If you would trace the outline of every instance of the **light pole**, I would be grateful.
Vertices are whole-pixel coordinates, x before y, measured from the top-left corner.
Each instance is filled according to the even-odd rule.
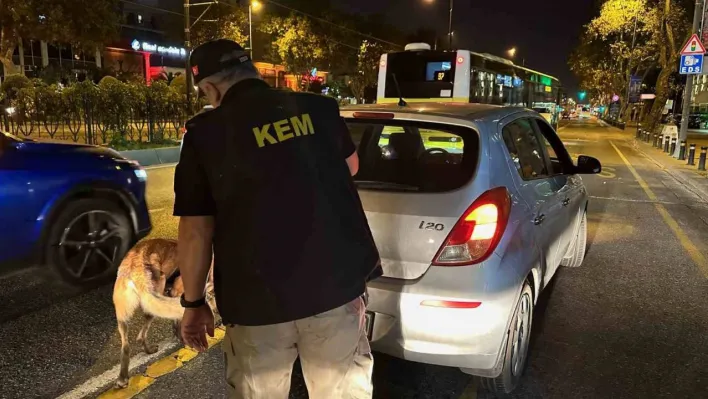
[[[253,54],[252,21],[252,15],[253,11],[258,11],[261,7],[262,5],[263,4],[256,0],[254,0],[250,2],[249,7],[249,47],[251,60],[253,60]]]
[[[186,97],[188,106],[191,113],[191,101],[194,89],[190,58],[191,54],[191,29],[205,14],[213,4],[217,4],[219,0],[198,3],[190,4],[190,0],[184,0],[184,17],[185,15],[184,24],[185,43],[186,61]],[[197,6],[204,6],[208,6],[193,23],[191,23],[190,16],[190,8]]]
[[[450,0],[449,11],[449,27],[448,31],[449,41],[449,49],[452,50],[452,43],[453,37],[452,26],[453,6],[453,0]]]
[[[454,0],[450,0],[449,5],[449,17],[448,34],[449,48],[451,51],[452,47],[453,34],[452,27],[452,22],[453,12]],[[434,3],[435,0],[423,0],[427,3],[430,4]]]
[[[682,113],[681,124],[679,130],[678,142],[686,141],[690,111],[691,93],[693,89],[694,75],[687,75],[683,94],[682,107]],[[695,4],[693,24],[691,32],[700,34],[700,28],[703,12],[704,0],[696,0]],[[679,158],[679,146],[677,145],[674,154],[672,154],[675,158]]]

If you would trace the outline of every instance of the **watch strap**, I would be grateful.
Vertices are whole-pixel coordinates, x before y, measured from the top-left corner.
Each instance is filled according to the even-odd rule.
[[[198,300],[194,301],[187,301],[183,293],[180,298],[180,303],[183,308],[197,308],[202,306],[206,304],[206,298],[204,297]]]

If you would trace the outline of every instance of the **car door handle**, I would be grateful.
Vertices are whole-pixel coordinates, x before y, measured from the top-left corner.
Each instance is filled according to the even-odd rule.
[[[544,214],[541,214],[539,215],[533,219],[533,223],[536,225],[539,225],[544,222],[545,216]]]
[[[570,203],[570,199],[569,198],[565,198],[562,202],[563,207],[564,206],[566,206]]]

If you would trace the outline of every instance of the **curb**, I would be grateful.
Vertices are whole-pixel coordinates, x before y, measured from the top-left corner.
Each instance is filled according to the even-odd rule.
[[[158,379],[177,370],[200,354],[193,349],[186,347],[182,347],[176,351],[148,365],[144,373],[131,376],[127,387],[121,389],[111,388],[99,395],[97,399],[129,399],[134,397],[142,392],[154,383]],[[223,340],[225,333],[225,329],[223,326],[215,327],[215,337],[207,337],[209,350]]]
[[[703,201],[708,203],[708,182],[706,188],[696,183],[691,176],[691,174],[703,177],[699,173],[695,172],[686,171],[679,169],[675,169],[664,165],[642,149],[637,140],[633,139],[632,141],[634,149],[652,162],[668,174],[678,182],[683,184],[703,200]]]
[[[125,157],[139,162],[141,166],[148,166],[168,164],[174,164],[178,162],[180,153],[180,149],[179,145],[174,147],[168,147],[152,149],[138,150],[120,151],[119,153]]]

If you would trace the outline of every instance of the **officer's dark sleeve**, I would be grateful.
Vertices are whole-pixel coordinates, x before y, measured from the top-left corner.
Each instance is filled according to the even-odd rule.
[[[337,136],[337,140],[339,143],[341,152],[344,158],[348,158],[356,151],[356,147],[351,137],[351,135],[345,121],[343,117],[339,117],[339,106],[336,100],[332,99],[330,103],[333,105],[333,112],[335,112],[338,117],[338,126],[335,133]]]
[[[343,155],[345,159],[350,157],[356,150],[356,148],[344,119],[344,118],[339,117],[340,123],[339,133],[341,137],[341,150]]]
[[[188,133],[184,134],[179,163],[176,168],[174,186],[175,195],[174,216],[211,216],[215,215],[215,205],[208,182],[207,175],[197,154],[193,137],[196,132]]]

